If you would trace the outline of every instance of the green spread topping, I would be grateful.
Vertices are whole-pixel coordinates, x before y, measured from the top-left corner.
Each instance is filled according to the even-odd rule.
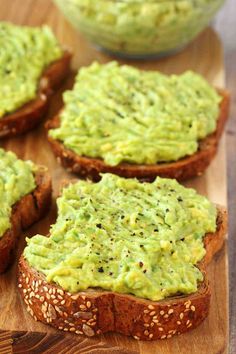
[[[130,55],[141,54],[164,53],[181,48],[194,38],[210,21],[212,17],[224,2],[224,0],[118,0],[54,0],[55,2],[73,25],[86,35],[91,41],[114,52],[130,54]]]
[[[203,280],[203,275],[196,266],[206,253],[203,244],[203,238],[205,234],[216,230],[216,208],[204,197],[197,194],[194,190],[183,187],[174,180],[157,178],[153,183],[142,183],[134,179],[126,179],[110,174],[104,174],[100,182],[95,184],[87,181],[80,181],[64,189],[62,195],[58,200],[58,217],[56,223],[51,227],[50,238],[39,235],[27,240],[28,245],[25,249],[24,255],[30,265],[45,275],[48,282],[54,282],[58,284],[64,289],[73,293],[79,291],[97,287],[121,293],[130,293],[137,296],[153,300],[159,300],[178,293],[185,294],[193,293],[197,290],[198,282]]]
[[[0,239],[4,234],[11,226],[10,218],[13,205],[23,197],[35,189],[35,182],[33,173],[34,165],[29,161],[24,161],[17,159],[16,155],[11,152],[7,152],[0,148],[0,215]]]
[[[154,164],[159,162],[176,161],[183,157],[194,154],[198,148],[198,142],[216,129],[216,125],[219,112],[219,105],[221,98],[213,88],[199,75],[190,71],[178,76],[176,75],[167,76],[159,72],[149,71],[142,71],[128,65],[120,66],[115,62],[102,65],[95,62],[90,67],[82,68],[77,75],[74,90],[63,93],[65,107],[60,116],[60,127],[49,131],[50,136],[63,142],[65,146],[80,155],[94,158],[98,157],[103,159],[107,165],[116,165],[122,162],[126,162],[138,164]]]
[[[36,97],[39,80],[44,69],[50,64],[58,59],[62,56],[62,51],[56,39],[48,26],[44,26],[41,28],[34,28],[18,26],[4,22],[0,22],[0,109],[0,118],[7,114],[14,111]]]

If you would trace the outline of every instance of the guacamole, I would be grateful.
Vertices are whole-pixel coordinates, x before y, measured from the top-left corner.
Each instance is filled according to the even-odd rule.
[[[48,282],[55,282],[64,289],[73,293],[96,287],[121,293],[130,293],[139,297],[155,300],[160,300],[177,293],[190,294],[197,290],[198,282],[203,280],[203,275],[196,266],[197,262],[201,260],[205,254],[203,243],[203,236],[208,232],[214,232],[216,228],[216,208],[204,197],[197,194],[194,190],[183,187],[174,180],[157,178],[153,183],[142,183],[135,179],[126,179],[110,174],[104,174],[100,182],[94,184],[87,181],[79,181],[66,187],[57,202],[58,206],[58,217],[56,223],[51,227],[50,238],[39,235],[27,240],[28,244],[24,252],[24,256],[31,266],[45,275]]]
[[[219,8],[223,4],[224,0],[95,0],[53,0],[72,24],[88,37],[90,41],[116,54],[123,54],[127,56],[141,56],[156,54],[160,53],[165,54],[182,48],[207,26],[211,19]]]
[[[12,208],[12,206],[24,196],[30,192],[35,189],[35,182],[33,173],[34,167],[32,163],[28,161],[23,161],[17,158],[15,154],[11,152],[7,152],[0,148],[0,215],[0,239],[4,234],[11,226],[10,219]]]
[[[104,65],[95,62],[91,66],[80,69],[73,90],[65,92],[63,98],[65,106],[60,116],[60,127],[49,131],[49,136],[62,142],[69,149],[79,155],[103,159],[107,165],[115,166],[122,162],[137,164],[155,164],[159,162],[177,161],[183,157],[194,154],[198,149],[199,140],[204,138],[215,130],[219,111],[219,105],[221,98],[213,88],[199,75],[190,71],[178,76],[174,75],[167,76],[157,71],[142,71],[127,65],[119,66],[117,62],[111,62]]]
[[[58,59],[62,56],[62,51],[56,39],[48,26],[44,26],[40,28],[34,28],[19,26],[10,23],[0,22],[0,109],[0,118],[9,113],[13,112],[23,105],[36,97],[39,80],[44,69],[50,64]]]

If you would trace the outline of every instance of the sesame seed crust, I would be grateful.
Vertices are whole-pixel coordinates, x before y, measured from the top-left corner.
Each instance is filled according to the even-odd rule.
[[[204,276],[204,281],[200,284],[197,292],[187,296],[179,296],[173,297],[157,302],[136,297],[132,295],[122,294],[106,291],[99,289],[89,289],[86,291],[72,294],[62,289],[54,283],[47,283],[43,274],[38,272],[29,266],[26,260],[22,256],[19,263],[18,285],[18,289],[25,303],[29,314],[39,321],[50,325],[63,331],[81,335],[85,335],[90,337],[111,331],[114,331],[126,335],[131,336],[137,340],[145,340],[168,339],[175,335],[180,334],[195,328],[207,317],[209,311],[210,301],[210,288],[205,273],[205,263],[198,265]],[[218,219],[218,230],[214,237],[222,236],[225,227],[224,218]],[[214,254],[218,247],[214,242],[214,249],[209,246],[205,241],[205,246],[208,252]]]

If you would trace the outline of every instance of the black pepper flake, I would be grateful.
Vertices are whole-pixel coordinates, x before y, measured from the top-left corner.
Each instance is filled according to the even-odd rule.
[[[124,219],[126,217],[123,215],[121,215],[121,219]]]
[[[143,270],[144,275],[147,271],[146,268],[145,270]]]
[[[159,230],[158,229],[154,229],[154,232],[158,232]]]
[[[143,267],[143,262],[140,261],[139,264],[140,267]]]
[[[143,247],[145,246],[142,244],[140,244],[141,249]]]
[[[182,202],[184,200],[180,197],[179,197],[176,199],[180,202]]]
[[[109,275],[112,276],[113,274],[113,272],[109,272]]]
[[[100,223],[99,223],[95,225],[97,226],[96,227],[100,229],[102,228],[102,224]]]
[[[103,273],[104,271],[103,267],[99,267],[98,270],[98,272]]]
[[[167,207],[166,212],[169,212],[169,209]]]

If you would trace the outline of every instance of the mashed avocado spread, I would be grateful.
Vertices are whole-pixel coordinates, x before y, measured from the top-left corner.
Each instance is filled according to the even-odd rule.
[[[71,23],[82,32],[94,43],[115,53],[122,53],[130,55],[141,55],[159,53],[166,53],[181,48],[194,38],[210,21],[212,17],[223,3],[225,0],[54,0],[59,7]]]
[[[221,98],[213,88],[199,75],[190,71],[186,72],[181,75],[172,75],[168,76],[155,71],[142,71],[127,65],[119,66],[117,62],[113,62],[103,65],[95,62],[89,67],[82,68],[77,75],[74,90],[63,93],[65,107],[60,116],[60,127],[49,131],[50,136],[63,142],[65,146],[80,155],[94,158],[98,157],[103,159],[107,165],[116,165],[122,162],[127,162],[137,164],[154,164],[159,162],[176,161],[183,157],[194,154],[198,148],[198,141],[214,131],[216,126]]]
[[[10,220],[12,206],[24,196],[32,191],[35,187],[35,182],[33,172],[34,167],[32,163],[28,161],[23,161],[17,158],[15,154],[11,152],[7,152],[0,148],[0,215],[0,239],[7,230],[11,227]]]
[[[44,69],[50,64],[62,56],[62,51],[49,27],[45,26],[41,28],[34,28],[18,26],[10,23],[0,22],[0,118],[9,113],[13,112],[23,105],[36,97],[39,79]]]
[[[153,183],[142,183],[134,179],[126,179],[110,174],[105,174],[99,183],[93,183],[86,181],[80,181],[64,189],[62,195],[58,200],[58,217],[56,223],[51,227],[50,238],[39,235],[27,240],[28,245],[25,249],[24,255],[30,265],[45,275],[48,282],[54,282],[58,284],[64,289],[73,293],[91,288],[97,287],[122,293],[130,293],[137,296],[153,300],[159,300],[178,293],[185,294],[193,293],[197,290],[198,282],[204,279],[196,265],[204,256],[203,236],[208,232],[214,232],[216,228],[216,208],[204,197],[197,194],[194,190],[183,187],[174,180],[157,178]]]

